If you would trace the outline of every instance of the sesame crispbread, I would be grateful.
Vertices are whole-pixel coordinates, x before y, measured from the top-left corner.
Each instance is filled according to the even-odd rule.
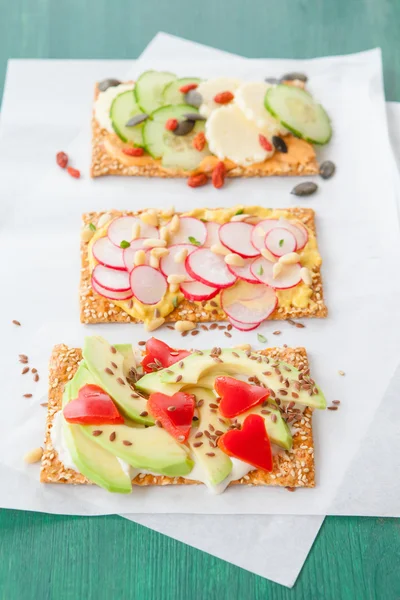
[[[274,457],[274,467],[272,472],[266,472],[258,469],[251,472],[239,480],[234,481],[229,485],[268,485],[293,487],[315,487],[314,452],[312,430],[312,409],[307,408],[304,414],[300,414],[297,421],[293,424],[293,447],[291,451],[280,450]],[[66,384],[73,376],[82,358],[81,349],[68,347],[62,344],[54,347],[49,364],[49,392],[45,439],[45,448],[42,459],[40,481],[44,483],[92,484],[87,478],[74,470],[65,467],[60,460],[56,450],[52,447],[51,431],[55,414],[61,409],[63,392]],[[296,348],[267,348],[259,353],[283,361],[293,365],[303,372],[308,372],[308,360],[306,350],[301,347]],[[135,485],[175,485],[198,484],[199,482],[180,477],[155,476],[149,474],[141,473],[131,482]]]

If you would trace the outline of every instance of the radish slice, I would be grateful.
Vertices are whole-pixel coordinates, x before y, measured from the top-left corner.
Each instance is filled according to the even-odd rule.
[[[142,265],[134,268],[130,275],[130,282],[133,293],[140,302],[147,305],[156,304],[161,301],[168,288],[167,281],[160,271],[147,265]]]
[[[240,281],[234,286],[221,292],[221,306],[228,317],[242,324],[251,324],[255,325],[268,318],[275,309],[277,305],[278,301],[275,291],[270,287],[258,284],[252,284],[244,281]]]
[[[301,272],[301,264],[297,263],[290,265],[285,265],[281,273],[277,278],[273,279],[273,267],[275,263],[269,261],[262,257],[260,257],[253,262],[251,266],[251,271],[258,279],[261,282],[276,289],[286,289],[291,288],[300,283],[301,279],[300,270]]]
[[[161,258],[160,263],[160,269],[163,274],[167,277],[174,274],[181,275],[186,277],[185,281],[193,281],[193,279],[188,273],[185,266],[185,261],[179,263],[175,262],[174,257],[180,252],[185,249],[187,249],[189,254],[195,250],[195,246],[188,244],[177,244],[169,247],[169,254]]]
[[[236,280],[236,276],[230,272],[224,260],[223,256],[215,254],[210,250],[206,248],[201,248],[191,253],[186,259],[186,268],[190,276],[200,282],[213,287],[224,288],[231,286]]]
[[[181,217],[179,231],[171,236],[170,241],[170,245],[183,244],[192,244],[196,246],[203,246],[207,237],[207,229],[205,223],[204,223],[198,219],[191,217]]]
[[[250,268],[252,263],[254,260],[253,258],[245,260],[245,265],[241,267],[236,266],[232,265],[228,265],[228,269],[235,275],[240,279],[242,279],[251,283],[259,283],[258,279],[253,275]]]
[[[103,237],[96,240],[93,245],[92,250],[94,258],[101,264],[108,267],[119,270],[125,270],[125,266],[123,257],[124,253],[123,249],[117,247],[110,241],[108,237]]]
[[[228,317],[229,322],[231,323],[233,327],[241,331],[251,331],[259,327],[260,323],[255,323],[257,324],[251,323],[247,324],[236,321],[232,318]]]
[[[221,243],[231,251],[238,254],[243,257],[248,258],[255,257],[260,254],[259,250],[251,243],[254,226],[248,223],[242,222],[230,222],[222,225],[219,230],[219,236]]]
[[[157,228],[146,224],[138,217],[130,216],[123,216],[112,221],[109,226],[107,232],[109,238],[112,243],[119,247],[122,241],[132,241],[134,228],[139,222],[140,228],[139,236],[142,238],[159,238],[159,233]]]
[[[132,271],[135,265],[134,262],[136,252],[139,250],[145,249],[146,253],[148,249],[144,248],[143,243],[146,238],[139,238],[130,242],[130,247],[123,250],[123,257],[125,268],[130,272]]]
[[[266,234],[265,241],[265,247],[275,256],[279,257],[284,255],[288,253],[295,252],[297,247],[296,239],[292,232],[287,229],[281,227],[277,227],[272,229]]]
[[[277,219],[265,219],[254,226],[251,240],[253,245],[260,251],[265,248],[265,234],[274,228],[280,226],[280,221]]]
[[[209,248],[214,245],[220,244],[220,240],[218,232],[220,227],[220,223],[212,222],[210,221],[205,223],[207,231],[207,235],[206,240],[204,246]]]
[[[123,301],[128,300],[134,296],[131,290],[126,291],[122,292],[108,290],[99,285],[92,277],[91,285],[94,292],[102,296],[111,300],[116,300]]]
[[[105,289],[111,291],[116,291],[121,292],[130,290],[129,274],[125,271],[116,270],[99,264],[93,269],[92,277],[96,282],[99,285]]]
[[[211,299],[215,297],[218,293],[219,289],[205,284],[198,281],[193,281],[191,282],[185,282],[180,285],[181,291],[185,298],[192,301],[202,301]]]
[[[303,249],[307,243],[309,238],[307,230],[305,226],[299,222],[292,223],[284,219],[280,219],[279,224],[283,227],[289,230],[294,236],[296,240],[297,246],[297,252]]]

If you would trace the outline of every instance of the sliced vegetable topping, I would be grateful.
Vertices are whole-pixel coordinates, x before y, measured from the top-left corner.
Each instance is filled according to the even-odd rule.
[[[152,267],[145,265],[140,265],[133,269],[130,274],[130,285],[134,295],[141,303],[148,305],[156,304],[162,300],[168,288],[168,286],[165,278],[160,271]]]
[[[205,224],[207,231],[207,236],[205,241],[204,246],[210,248],[214,245],[219,244],[220,242],[219,234],[220,224],[212,221],[207,221]]]
[[[157,392],[150,395],[148,402],[148,408],[153,417],[160,422],[164,429],[178,441],[182,443],[186,441],[189,436],[194,413],[195,401],[194,396],[183,392],[177,392],[172,396],[168,396],[162,393]]]
[[[131,242],[134,238],[159,238],[159,233],[157,228],[146,224],[138,217],[130,216],[124,216],[113,220],[108,227],[108,236],[112,243],[119,247],[120,247],[122,241],[127,241]],[[137,227],[139,227],[137,235],[135,235]]]
[[[189,255],[186,260],[186,268],[190,276],[208,286],[223,288],[231,286],[236,280],[236,276],[230,272],[224,260],[223,256],[215,254],[210,250],[206,248],[200,248]]]
[[[205,224],[201,220],[191,217],[180,217],[179,222],[179,227],[178,231],[172,234],[170,238],[170,245],[183,244],[192,244],[195,246],[201,246],[205,243],[207,236],[207,229]]]
[[[225,433],[218,439],[218,446],[228,455],[239,459],[257,468],[267,471],[272,471],[273,465],[273,461],[270,441],[265,426],[264,420],[260,415],[254,414],[250,414],[244,421],[241,430],[232,430]]]
[[[221,305],[226,314],[235,321],[246,324],[257,324],[269,317],[276,308],[278,301],[276,294],[272,288],[264,285],[249,283],[245,281],[238,281],[236,285],[221,292]]]
[[[63,416],[67,422],[76,424],[87,425],[120,424],[124,423],[124,419],[120,414],[111,398],[103,389],[96,385],[90,384],[86,384],[78,391],[78,398],[72,400],[63,408]]]
[[[186,102],[185,98],[185,94],[192,90],[196,89],[201,80],[197,78],[193,77],[194,78],[182,78],[172,81],[166,85],[163,91],[163,105],[170,105],[183,104]]]
[[[265,246],[274,256],[279,257],[291,252],[295,252],[297,248],[296,238],[289,230],[281,227],[277,227],[267,232],[265,239]]]
[[[209,300],[215,297],[218,293],[219,289],[205,284],[198,281],[192,281],[190,282],[185,282],[180,285],[180,289],[185,298],[191,301],[202,301]]]
[[[259,327],[260,323],[251,323],[247,324],[239,322],[235,320],[228,316],[228,319],[230,323],[234,328],[239,330],[240,331],[250,331],[254,330]]]
[[[160,269],[165,276],[176,275],[184,276],[186,281],[193,281],[193,279],[186,270],[185,263],[186,256],[195,250],[195,246],[190,243],[188,244],[179,244],[168,247],[170,253],[160,259]]]
[[[152,372],[154,369],[149,365],[158,366],[157,362],[162,368],[166,368],[180,361],[189,356],[190,352],[183,350],[174,350],[162,341],[152,337],[146,342],[146,354],[141,364],[146,372]]]
[[[215,378],[214,387],[218,395],[221,399],[219,405],[219,410],[224,417],[233,418],[240,414],[259,404],[268,398],[270,393],[267,388],[256,385],[251,385],[246,382],[238,380],[232,377],[224,376],[219,376]]]
[[[99,285],[107,290],[119,292],[130,290],[129,277],[128,272],[109,268],[99,263],[94,269],[92,275],[92,279]]]
[[[251,266],[251,270],[254,276],[261,282],[276,289],[287,289],[296,286],[301,280],[301,267],[300,263],[285,265],[284,267],[278,275],[274,277],[273,270],[275,264],[262,257],[260,257],[253,262]]]
[[[249,259],[245,259],[245,265],[241,266],[232,265],[228,264],[228,269],[235,275],[239,278],[250,283],[259,283],[259,280],[255,277],[251,271],[251,265],[255,259],[251,258]]]
[[[125,301],[131,299],[133,295],[133,293],[130,289],[122,292],[109,290],[103,287],[96,282],[92,276],[91,284],[93,291],[102,296],[110,300]]]
[[[93,245],[92,250],[94,258],[101,264],[108,267],[119,270],[125,270],[124,257],[124,253],[122,248],[119,248],[110,241],[108,237],[103,237],[96,240]]]
[[[176,76],[174,74],[166,72],[148,71],[140,75],[136,83],[134,90],[135,98],[142,111],[149,114],[151,113],[163,105],[163,92],[166,85],[170,82],[176,80]]]
[[[114,98],[110,111],[110,117],[114,131],[120,138],[123,142],[130,142],[137,146],[143,146],[143,141],[142,133],[143,125],[143,121],[146,119],[147,115],[143,113],[139,106],[135,101],[133,91],[126,91]]]
[[[259,255],[258,249],[254,247],[251,240],[254,226],[244,222],[230,222],[222,225],[219,230],[219,237],[222,244],[232,252],[236,253],[245,258],[255,257]]]

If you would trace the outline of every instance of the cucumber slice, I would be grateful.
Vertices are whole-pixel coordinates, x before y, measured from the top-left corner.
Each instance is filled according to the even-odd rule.
[[[211,154],[207,146],[200,152],[194,149],[192,144],[194,138],[199,132],[204,130],[204,121],[196,121],[194,128],[189,134],[182,136],[177,136],[172,132],[165,129],[165,124],[168,119],[175,119],[179,120],[183,119],[185,114],[199,112],[193,106],[182,104],[162,107],[155,111],[148,120],[144,123],[143,132],[144,146],[148,153],[154,158],[162,158],[162,165],[168,168],[180,168],[189,171],[196,169],[206,155]]]
[[[171,82],[166,85],[163,91],[163,105],[170,105],[181,104],[185,103],[185,94],[179,91],[181,87],[189,84],[194,83],[199,84],[201,81],[201,79],[192,77],[194,78],[182,78]]]
[[[135,86],[134,92],[136,100],[143,112],[150,114],[151,113],[163,105],[162,93],[166,85],[176,79],[176,75],[166,72],[148,71],[139,76]]]
[[[110,110],[110,117],[114,131],[123,142],[131,142],[137,146],[143,146],[143,139],[142,132],[144,123],[141,123],[133,127],[126,127],[126,123],[134,116],[143,113],[136,102],[132,91],[126,91],[116,97],[112,103]]]
[[[295,135],[311,143],[318,144],[326,144],[330,139],[332,134],[332,130],[329,117],[322,106],[314,101],[310,94],[304,90],[293,86],[281,84],[269,89],[266,93],[264,103],[266,108],[270,113],[274,117],[285,127]]]

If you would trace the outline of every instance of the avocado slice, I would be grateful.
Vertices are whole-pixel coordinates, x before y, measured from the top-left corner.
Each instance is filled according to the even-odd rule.
[[[258,414],[264,418],[265,425],[270,441],[286,450],[291,450],[293,443],[293,438],[289,427],[278,408],[274,408],[273,403],[269,402],[267,407],[264,408],[261,404],[249,410],[235,418],[241,425],[246,417],[251,414]],[[275,415],[276,420],[275,422],[271,419],[271,415]],[[263,413],[266,409],[270,414]]]
[[[125,425],[104,425],[98,426],[87,425],[80,426],[85,436],[100,447],[125,461],[133,467],[173,477],[188,475],[193,467],[193,463],[188,454],[185,446],[175,441],[173,437],[161,428],[155,426],[142,429],[129,427]]]
[[[192,428],[188,441],[191,450],[205,473],[210,486],[215,486],[222,482],[232,471],[232,460],[218,447],[212,449],[206,436],[196,437],[196,433],[203,432],[208,429],[209,424],[213,425],[214,430],[225,432],[227,429],[227,425],[222,423],[217,419],[220,417],[219,413],[212,413],[209,404],[215,402],[215,395],[211,390],[199,387],[192,387],[185,390],[185,392],[196,395],[197,401],[204,400],[204,403],[198,409],[199,416],[198,427]],[[216,455],[211,457],[206,454],[212,452]],[[199,442],[203,442],[201,446],[196,446]]]
[[[183,359],[184,367],[180,368],[178,363],[151,375],[159,376],[162,384],[170,384],[179,385],[181,390],[185,385],[199,383],[200,379],[208,376],[215,377],[215,373],[234,376],[241,374],[257,376],[259,380],[274,392],[276,397],[289,401],[293,400],[299,404],[320,409],[326,408],[326,400],[320,389],[315,384],[316,393],[309,395],[308,390],[296,387],[299,382],[300,372],[292,365],[257,354],[249,356],[242,351],[234,349],[223,349],[217,360],[211,355],[211,351],[196,352]],[[138,381],[137,388],[148,392],[147,375]],[[288,388],[280,380],[281,375],[290,382]],[[179,383],[175,383],[178,375],[182,376]],[[149,382],[154,384],[154,378]]]
[[[82,433],[81,426],[74,424],[70,424],[63,418],[63,436],[74,463],[82,474],[94,483],[110,492],[123,493],[130,493],[132,489],[130,477],[124,472],[118,460],[109,452],[103,449]],[[63,408],[70,401],[78,396],[79,389],[86,384],[96,384],[95,380],[90,374],[83,361],[79,366],[74,378],[65,386],[62,403]]]
[[[83,351],[83,355],[87,367],[98,385],[104,389],[112,398],[124,414],[129,418],[140,423],[147,424],[154,424],[153,418],[147,414],[147,403],[146,398],[136,397],[127,380],[124,370],[124,364],[126,368],[125,356],[103,338],[99,336],[85,337]],[[147,416],[140,416],[144,411]],[[110,374],[110,369],[114,374]]]
[[[129,371],[136,368],[136,361],[134,355],[133,349],[131,344],[115,344],[115,349],[122,354],[124,359],[122,367],[125,377],[129,377]]]

